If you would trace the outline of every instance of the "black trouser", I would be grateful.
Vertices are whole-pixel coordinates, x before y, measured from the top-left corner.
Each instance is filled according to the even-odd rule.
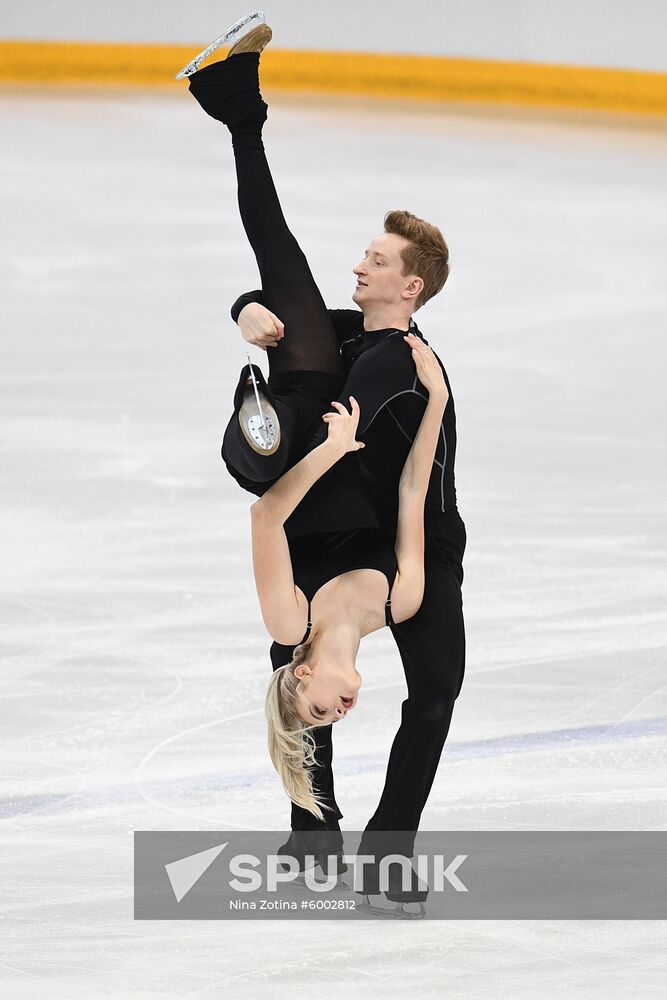
[[[463,575],[462,562],[466,541],[465,528],[458,512],[440,515],[427,526],[425,552],[425,589],[423,602],[417,614],[405,622],[390,627],[400,652],[409,694],[402,704],[401,723],[391,749],[384,788],[378,807],[367,825],[360,852],[365,848],[372,850],[371,830],[404,831],[393,843],[396,852],[412,857],[416,831],[436,773],[450,725],[455,701],[461,689],[465,667],[465,636],[461,590]],[[313,730],[317,745],[313,784],[331,810],[325,811],[326,822],[322,823],[311,813],[292,803],[292,830],[339,829],[338,821],[342,816],[334,795],[332,725]],[[290,660],[294,648],[273,643],[271,657],[274,670]]]

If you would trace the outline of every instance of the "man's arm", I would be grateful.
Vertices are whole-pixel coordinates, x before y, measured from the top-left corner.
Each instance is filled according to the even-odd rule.
[[[339,344],[341,349],[346,342],[355,338],[363,329],[363,311],[356,309],[327,309],[328,313],[332,320]]]
[[[245,307],[252,304],[261,307],[262,311],[256,309],[253,313],[253,333],[257,333],[258,322],[267,339],[275,338],[275,318],[265,306],[261,288],[244,293],[238,297],[231,308],[231,316],[235,323],[241,326],[244,335],[244,339],[248,339],[243,330],[243,321],[239,322],[240,316]],[[356,309],[328,309],[328,313],[331,318],[340,348],[345,342],[354,338],[361,331],[363,320],[363,313]],[[266,331],[260,321],[266,318]],[[257,346],[266,346],[263,342]]]
[[[238,324],[239,316],[243,308],[250,303],[258,303],[264,306],[261,288],[243,293],[236,299],[231,308],[231,317],[234,322]]]

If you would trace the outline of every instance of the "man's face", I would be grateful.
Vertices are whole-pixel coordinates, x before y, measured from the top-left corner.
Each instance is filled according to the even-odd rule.
[[[357,278],[357,284],[352,297],[354,302],[363,310],[370,307],[398,305],[405,305],[405,300],[401,293],[410,284],[409,277],[402,273],[404,265],[401,255],[401,250],[409,245],[409,241],[403,237],[393,233],[383,233],[371,242],[361,262],[352,269]]]

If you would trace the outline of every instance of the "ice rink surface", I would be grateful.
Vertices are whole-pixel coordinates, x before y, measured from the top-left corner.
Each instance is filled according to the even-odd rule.
[[[218,452],[246,347],[228,314],[235,295],[259,282],[237,213],[232,155],[227,130],[208,119],[180,84],[172,92],[0,90],[3,192],[2,257],[2,703],[1,877],[5,889],[0,980],[7,998],[175,1000],[299,996],[507,1000],[664,997],[667,986],[665,925],[647,921],[134,922],[132,910],[133,830],[286,829],[288,805],[266,753],[263,697],[271,668],[250,563],[249,497],[227,474]],[[451,247],[452,273],[444,291],[415,316],[449,371],[458,418],[457,490],[468,535],[463,593],[468,645],[466,678],[421,828],[447,830],[666,830],[667,642],[665,542],[665,129],[651,119],[269,95],[265,143],[284,208],[330,306],[351,306],[354,266],[390,208],[406,208],[440,225]],[[345,829],[362,829],[377,803],[405,689],[400,660],[387,629],[365,639],[358,663],[364,682],[358,708],[335,733],[337,791]],[[268,371],[266,354],[251,347],[252,359]]]

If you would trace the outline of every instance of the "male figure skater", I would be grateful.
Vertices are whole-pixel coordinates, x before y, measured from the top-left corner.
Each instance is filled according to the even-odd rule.
[[[335,361],[349,371],[339,399],[346,406],[350,394],[359,400],[361,414],[357,435],[363,441],[368,483],[386,525],[395,532],[398,482],[426,405],[427,395],[416,376],[412,353],[402,336],[410,329],[421,338],[411,314],[443,287],[448,274],[448,248],[438,229],[406,212],[392,212],[385,218],[385,231],[372,242],[354,271],[358,279],[353,299],[362,309],[329,312],[343,356]],[[402,657],[408,685],[408,698],[403,704],[402,721],[391,751],[384,791],[376,812],[368,824],[358,853],[375,853],[373,830],[394,832],[393,851],[411,857],[420,817],[433,781],[463,677],[465,644],[461,602],[462,562],[466,532],[457,510],[454,485],[455,419],[451,388],[444,372],[449,394],[425,507],[426,547],[426,587],[423,605],[414,617],[391,628]],[[248,51],[235,74],[221,74],[213,67],[193,75],[189,87],[207,112],[232,125],[214,109],[221,97],[229,112],[229,94],[217,90],[237,87],[240,104],[247,90],[253,101],[258,100],[257,58],[250,55],[251,36],[247,39]],[[342,815],[335,802],[331,769],[331,725],[315,730],[321,738],[315,782],[322,797],[332,805],[324,825],[311,814],[292,805],[292,831],[339,830],[338,820]],[[275,476],[275,461],[280,455],[247,454],[248,448],[240,441],[243,461],[253,474],[254,486],[241,484],[262,495],[261,481]],[[226,434],[222,454],[236,479],[234,463],[239,454],[239,435]],[[273,646],[271,652],[274,668],[291,660],[293,648]],[[315,417],[313,427],[321,426],[307,451],[326,437],[328,428]],[[243,323],[262,309],[246,302]],[[246,138],[236,128],[235,153]],[[285,344],[274,349],[289,351],[289,327],[285,328]],[[270,313],[265,318],[275,328],[282,324]],[[254,51],[258,52],[271,34],[267,32]],[[305,306],[297,287],[295,305]],[[228,430],[240,427],[233,417]],[[242,382],[236,395],[242,398]]]
[[[402,335],[409,330],[426,342],[414,322],[413,313],[444,286],[449,271],[447,246],[438,229],[406,212],[389,212],[385,219],[385,232],[374,239],[353,271],[358,280],[352,298],[358,310],[329,310],[337,334],[347,378],[339,401],[345,404],[350,394],[358,401],[361,413],[357,437],[367,446],[358,454],[383,525],[395,532],[400,474],[426,406],[427,395],[420,385]],[[461,591],[466,532],[457,508],[454,475],[456,420],[451,387],[443,366],[449,396],[425,506],[425,595],[420,609],[412,619],[391,627],[404,667],[408,689],[399,728],[390,753],[384,788],[377,810],[368,822],[359,851],[372,850],[372,830],[397,831],[394,850],[411,858],[420,818],[432,785],[450,725],[455,700],[461,689],[465,664],[465,637]],[[231,310],[247,341],[278,352],[290,329],[263,305],[260,289],[241,296]],[[295,805],[292,809],[292,830],[339,829],[341,814],[334,797],[332,763],[332,725],[316,729],[319,767],[313,776],[319,790],[330,797],[333,819],[325,824]],[[273,644],[270,651],[274,669],[291,660],[293,648]],[[325,428],[313,438],[313,447],[327,436]]]

